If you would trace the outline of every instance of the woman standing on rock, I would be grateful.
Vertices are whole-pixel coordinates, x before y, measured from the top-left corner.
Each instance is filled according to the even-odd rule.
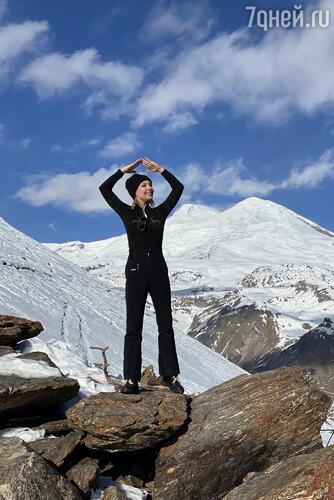
[[[143,320],[147,294],[150,294],[155,309],[158,328],[159,366],[159,373],[161,377],[161,383],[167,386],[174,392],[183,393],[184,389],[176,377],[180,372],[177,356],[172,322],[171,299],[171,291],[167,265],[162,252],[162,246],[164,225],[168,215],[180,199],[184,186],[171,172],[147,158],[140,158],[131,164],[119,169],[106,180],[99,188],[106,201],[120,216],[125,226],[127,234],[129,247],[129,253],[125,268],[126,285],[125,289],[126,301],[126,332],[124,340],[124,352],[123,375],[126,382],[120,390],[124,393],[138,393],[142,365],[141,351]],[[148,171],[160,173],[171,184],[172,190],[164,202],[156,207],[153,200],[154,189],[151,180],[148,176],[135,173],[127,179],[125,186],[133,201],[131,206],[120,200],[113,191],[114,186],[124,173],[131,173],[141,163],[147,167]]]

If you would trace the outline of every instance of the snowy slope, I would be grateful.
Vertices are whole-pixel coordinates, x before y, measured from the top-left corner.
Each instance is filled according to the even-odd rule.
[[[111,374],[116,377],[122,374],[123,350],[123,342],[126,316],[124,290],[119,290],[112,285],[101,281],[46,247],[13,228],[0,217],[0,313],[20,316],[41,321],[45,329],[38,337],[44,341],[60,341],[65,345],[73,346],[87,362],[101,362],[101,354],[88,347],[109,345],[108,356]],[[245,372],[201,344],[185,335],[175,320],[174,327],[181,372],[180,377],[187,391],[198,392]],[[151,303],[147,303],[143,334],[143,367],[152,364],[158,374],[157,329],[154,310]]]

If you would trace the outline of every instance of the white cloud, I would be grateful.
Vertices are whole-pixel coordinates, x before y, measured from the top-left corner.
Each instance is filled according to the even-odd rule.
[[[334,106],[334,23],[325,29],[320,28],[304,29],[272,29],[260,39],[254,39],[252,29],[247,27],[228,34],[222,33],[203,44],[184,49],[169,65],[163,80],[146,88],[137,103],[137,113],[133,125],[138,126],[155,121],[168,121],[172,116],[188,112],[201,112],[208,106],[214,103],[228,104],[236,114],[248,114],[258,121],[282,124],[289,118],[290,114],[297,111],[309,114]],[[334,5],[328,0],[323,0],[317,7],[331,10],[332,18],[334,14]]]
[[[21,140],[21,145],[23,149],[27,149],[29,148],[32,141],[32,139],[30,138],[25,138]]]
[[[50,152],[55,153],[59,153],[63,152],[63,148],[62,146],[58,144],[55,144],[50,148]]]
[[[183,182],[187,189],[186,190],[192,194],[199,192],[223,196],[243,196],[266,195],[274,189],[274,185],[271,182],[259,180],[249,175],[245,177],[248,173],[247,169],[244,165],[242,159],[229,161],[222,164],[215,165],[210,171],[202,168],[199,164],[191,163],[182,168],[183,174],[182,173]],[[243,179],[242,172],[246,172]]]
[[[140,37],[144,40],[155,41],[162,38],[172,37],[175,42],[175,37],[180,37],[187,36],[199,40],[205,37],[209,33],[213,20],[209,17],[210,11],[208,2],[202,0],[201,4],[190,1],[185,1],[181,2],[177,1],[167,2],[163,0],[156,2],[140,30]]]
[[[210,169],[197,163],[190,163],[180,168],[176,175],[185,186],[182,196],[183,203],[202,199],[206,195],[213,195],[217,198],[222,197],[222,202],[215,200],[213,206],[228,208],[228,204],[223,197],[234,196],[246,197],[255,196],[266,196],[276,190],[305,188],[312,189],[320,187],[321,183],[329,179],[334,179],[334,149],[329,149],[315,162],[298,169],[293,168],[285,180],[274,183],[267,180],[260,180],[251,175],[241,158],[223,163],[218,163]],[[93,173],[84,171],[73,174],[54,174],[42,173],[25,177],[28,185],[20,189],[14,196],[35,207],[40,207],[50,204],[71,211],[88,213],[109,209],[97,188],[113,173],[120,167],[114,163],[109,169],[102,168]],[[170,192],[170,186],[159,175],[153,174],[152,179],[155,191],[154,198],[159,204],[158,197],[162,202]],[[126,203],[130,204],[131,200],[125,188],[126,175],[115,185],[114,190],[117,196]]]
[[[41,43],[42,35],[46,33],[49,27],[47,22],[43,21],[39,22],[27,21],[20,24],[10,24],[0,27],[0,80],[3,80],[14,67],[14,63],[18,57],[25,53],[37,51]]]
[[[100,157],[109,159],[114,158],[118,158],[132,153],[139,150],[142,146],[135,134],[131,132],[128,132],[108,142],[99,153],[98,153]]]
[[[0,20],[1,22],[3,18],[6,14],[8,9],[8,4],[7,0],[0,0]]]
[[[279,187],[283,189],[290,188],[315,188],[320,187],[322,182],[327,179],[334,179],[334,150],[328,148],[318,160],[302,168],[293,168],[288,178],[280,183]]]
[[[133,92],[141,85],[143,77],[143,71],[140,67],[126,65],[119,62],[108,61],[104,63],[94,47],[89,49],[79,50],[72,54],[66,55],[59,53],[54,53],[40,57],[31,62],[22,72],[19,79],[20,82],[32,85],[38,95],[42,98],[50,97],[57,94],[61,94],[78,84],[82,83],[92,90],[101,89],[107,92],[108,98],[112,96],[125,96],[130,97]]]
[[[27,177],[29,185],[20,189],[16,194],[15,197],[35,207],[41,207],[50,204],[60,208],[64,208],[70,211],[89,212],[104,207],[98,195],[98,183],[101,177],[99,172],[93,174],[84,171],[74,174],[60,174],[56,175],[40,174]]]
[[[42,207],[49,204],[70,211],[84,213],[89,213],[101,210],[110,209],[103,198],[98,188],[107,178],[119,168],[118,165],[113,164],[109,169],[101,168],[94,173],[83,171],[72,174],[61,173],[56,175],[45,173],[36,174],[24,177],[29,184],[22,188],[16,193],[14,197],[35,207]],[[131,202],[129,195],[125,188],[125,180],[118,182],[115,187],[115,193],[127,203]]]
[[[163,127],[163,131],[169,133],[175,133],[194,125],[198,123],[196,117],[192,114],[188,112],[181,113],[177,113],[173,115],[169,118],[168,123]]]
[[[48,228],[52,230],[54,232],[59,232],[58,227],[57,229],[56,223],[52,222],[51,221],[48,225]]]
[[[75,153],[82,150],[83,149],[94,147],[99,144],[102,140],[102,138],[100,137],[96,137],[87,140],[78,142],[69,147],[65,147],[59,144],[55,144],[50,148],[50,152],[55,153],[60,153],[64,152]]]

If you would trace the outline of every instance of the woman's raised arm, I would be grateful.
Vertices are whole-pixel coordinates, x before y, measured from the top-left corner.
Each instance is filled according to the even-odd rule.
[[[134,162],[130,164],[119,169],[113,174],[103,183],[99,187],[100,192],[110,206],[120,215],[126,210],[129,206],[117,197],[113,190],[113,188],[117,181],[122,177],[124,173],[130,173],[141,163],[142,159],[139,159]]]
[[[165,201],[156,207],[158,209],[167,217],[171,211],[175,206],[179,200],[183,192],[184,186],[172,173],[165,168],[147,158],[143,158],[142,163],[146,166],[151,170],[158,171],[167,181],[171,185],[172,189],[171,193],[168,196]]]

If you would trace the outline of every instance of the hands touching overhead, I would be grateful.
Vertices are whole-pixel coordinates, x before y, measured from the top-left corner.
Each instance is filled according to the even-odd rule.
[[[138,166],[142,163],[143,165],[147,167],[146,173],[147,172],[153,172],[157,171],[161,173],[164,169],[163,167],[162,167],[157,163],[151,160],[146,157],[144,157],[136,160],[132,163],[128,165],[121,168],[122,173],[130,173]]]

